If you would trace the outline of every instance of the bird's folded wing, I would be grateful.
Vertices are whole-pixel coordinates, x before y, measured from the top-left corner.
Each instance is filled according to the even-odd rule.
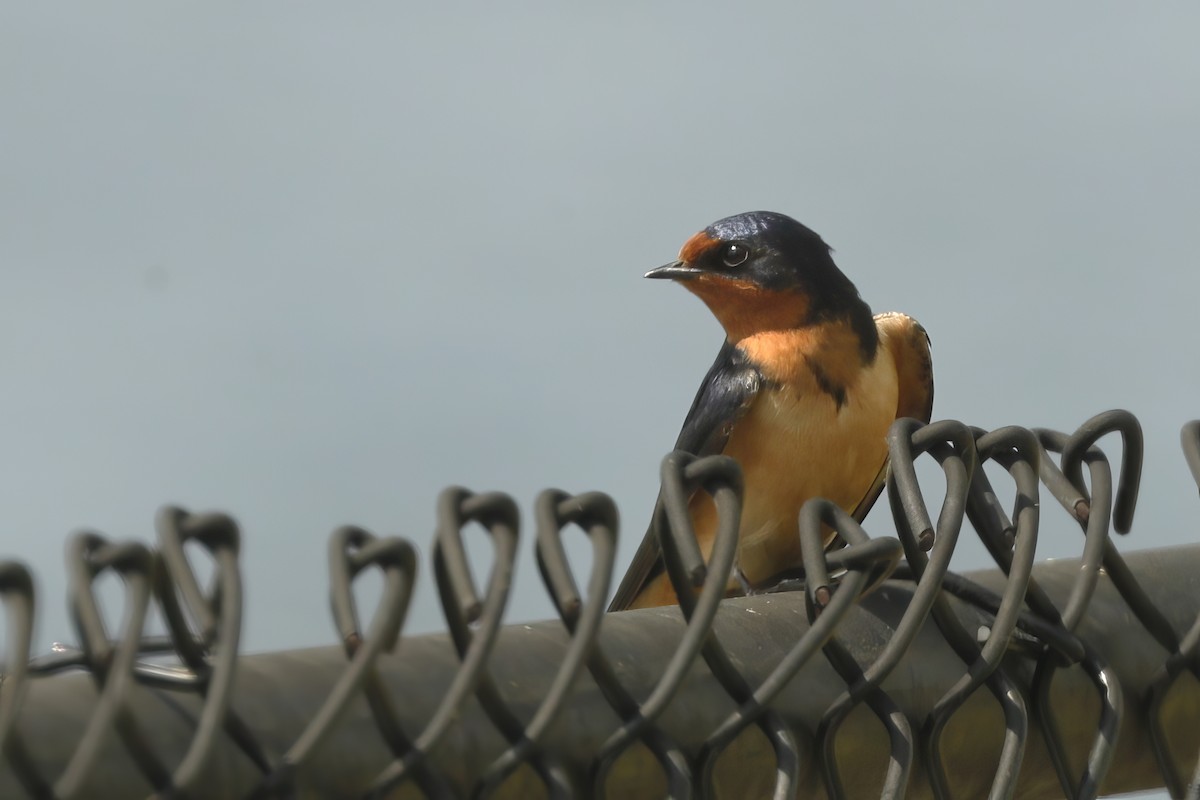
[[[881,343],[889,349],[897,369],[898,395],[896,418],[911,417],[926,423],[931,419],[934,390],[930,345],[930,340],[926,331],[915,319],[898,312],[886,312],[874,316]],[[885,485],[889,470],[889,463],[886,457],[874,481],[852,512],[853,519],[862,523]]]
[[[675,448],[699,456],[718,454],[723,451],[733,426],[746,411],[764,380],[759,372],[737,347],[726,341],[700,387],[678,437]],[[614,611],[628,608],[648,581],[664,570],[659,543],[651,527],[647,532],[608,609]],[[661,500],[660,494],[652,520],[657,516]]]

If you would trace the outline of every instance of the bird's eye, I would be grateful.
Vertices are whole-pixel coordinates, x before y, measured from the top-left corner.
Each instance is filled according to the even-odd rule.
[[[749,254],[749,250],[747,246],[741,243],[734,242],[725,245],[722,251],[722,261],[728,267],[735,267],[740,265],[746,261]]]

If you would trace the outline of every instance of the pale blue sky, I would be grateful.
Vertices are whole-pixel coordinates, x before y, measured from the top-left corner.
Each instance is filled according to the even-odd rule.
[[[427,553],[437,490],[450,483],[513,492],[526,512],[542,486],[610,491],[625,513],[622,560],[631,557],[655,494],[657,468],[721,339],[716,323],[686,291],[639,278],[714,218],[759,207],[789,213],[820,232],[873,308],[913,313],[932,333],[937,383],[935,414],[989,427],[1011,423],[1069,428],[1101,409],[1128,406],[1146,426],[1148,463],[1132,548],[1191,539],[1200,510],[1176,443],[1180,424],[1200,414],[1195,322],[1200,195],[1199,8],[1193,5],[1065,4],[968,8],[956,3],[809,6],[788,2],[737,5],[499,4],[466,10],[435,4],[6,5],[0,30],[0,375],[0,551],[31,563],[45,595],[39,641],[67,638],[61,547],[67,531],[91,525],[113,536],[149,538],[154,509],[166,501],[230,511],[242,522],[249,605],[245,643],[252,651],[334,642],[325,595],[325,537],[342,521],[412,537]],[[550,615],[526,546],[511,619]],[[439,628],[433,591],[422,583],[413,629]],[[1043,542],[1044,554],[1073,554],[1080,542],[1067,525]],[[964,551],[961,568],[985,565],[979,549]]]

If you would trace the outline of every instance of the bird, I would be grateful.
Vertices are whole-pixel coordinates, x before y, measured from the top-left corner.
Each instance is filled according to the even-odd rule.
[[[910,316],[895,312],[874,315],[852,282],[833,261],[832,250],[816,232],[781,212],[753,211],[720,219],[686,240],[676,260],[645,273],[645,278],[675,280],[702,300],[724,329],[725,339],[700,386],[674,446],[697,457],[723,453],[737,461],[744,474],[744,495],[734,567],[726,592],[767,590],[772,578],[802,565],[797,517],[802,506],[811,497],[828,497],[861,522],[885,485],[888,467],[887,431],[896,419],[909,416],[928,423],[932,414],[933,382],[930,340],[924,328]],[[657,535],[648,530],[610,605],[610,611],[678,604],[678,599],[666,573]],[[716,531],[716,513],[711,498],[698,491],[689,500],[689,512],[702,554],[708,562]]]

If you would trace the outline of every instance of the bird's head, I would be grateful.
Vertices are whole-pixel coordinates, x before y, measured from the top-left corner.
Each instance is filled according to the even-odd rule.
[[[702,299],[723,325],[731,342],[762,331],[796,328],[845,315],[861,314],[860,307],[870,314],[854,286],[833,262],[830,248],[817,233],[786,215],[758,210],[721,219],[690,238],[681,249],[677,260],[646,273],[645,277],[677,280]]]

